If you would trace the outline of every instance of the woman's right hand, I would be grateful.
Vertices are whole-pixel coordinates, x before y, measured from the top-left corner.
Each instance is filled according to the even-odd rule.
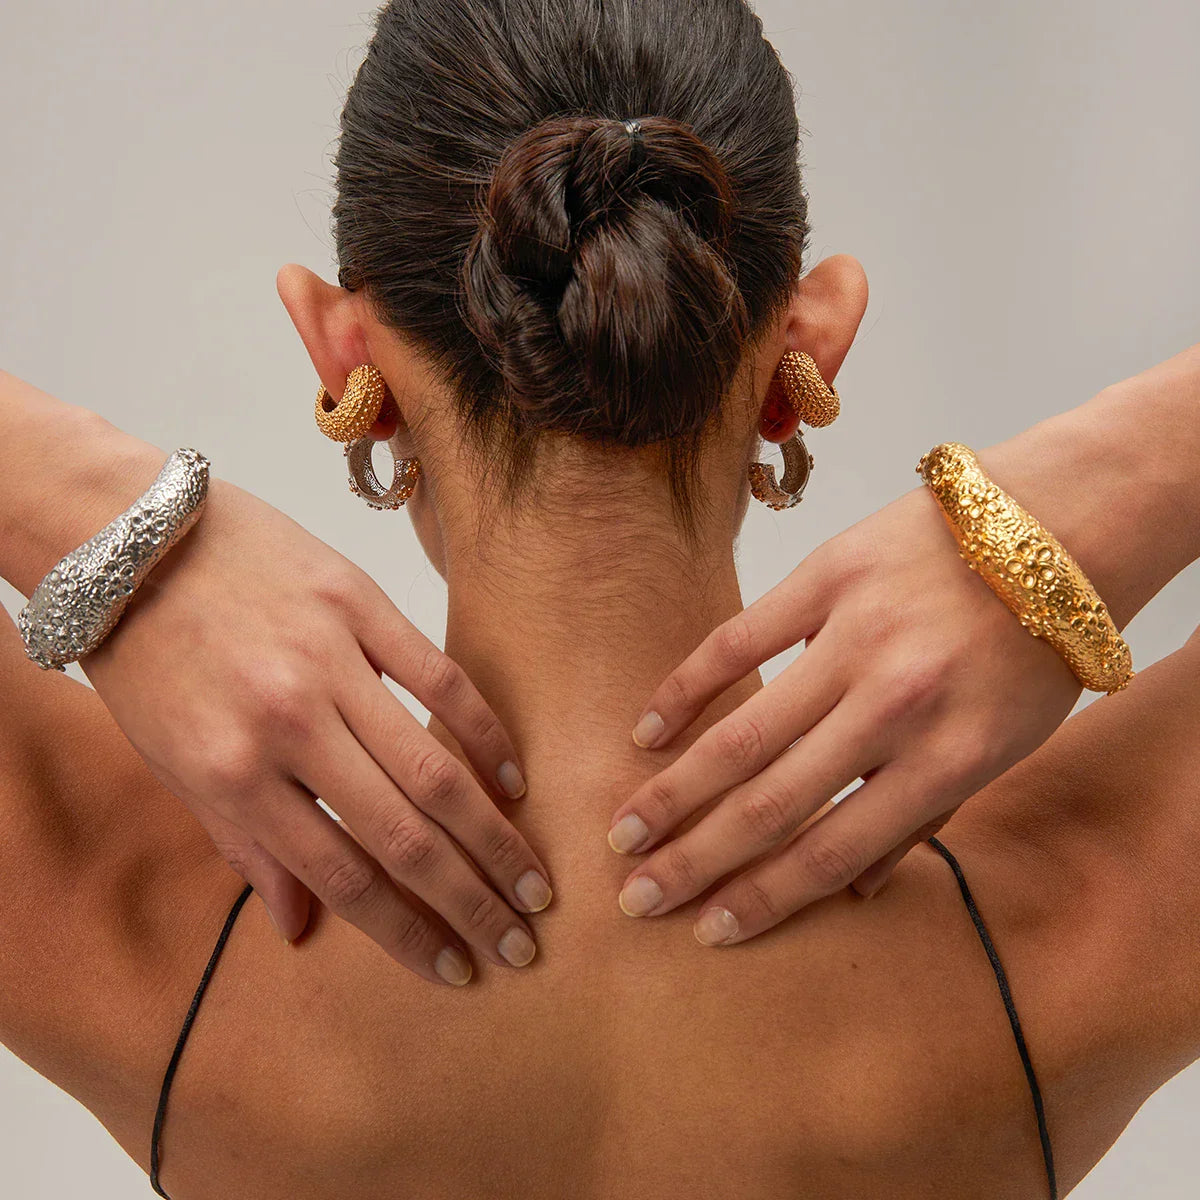
[[[472,773],[427,731],[381,681],[384,673],[408,690],[447,727],[496,798],[525,792],[513,746],[497,718],[461,669],[409,623],[368,575],[282,513],[227,481],[213,478],[206,508],[193,528],[151,572],[108,639],[79,663],[123,731],[160,781],[190,808],[233,869],[256,888],[285,939],[295,939],[308,924],[310,893],[381,945],[394,958],[429,980],[463,983],[471,970],[463,941],[497,964],[523,965],[533,955],[532,933],[517,912],[541,911],[551,898],[545,870],[521,834],[508,822]],[[130,500],[151,482],[165,455],[138,442],[126,489]],[[317,796],[341,817],[339,826],[316,805]]]

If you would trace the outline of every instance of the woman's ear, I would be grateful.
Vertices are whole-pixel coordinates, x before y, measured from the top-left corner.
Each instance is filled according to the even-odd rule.
[[[867,277],[861,263],[851,255],[840,254],[821,261],[800,280],[796,288],[788,337],[788,347],[805,351],[812,357],[820,373],[827,383],[833,382],[856,337],[868,303]]]
[[[832,384],[854,340],[867,306],[868,290],[865,272],[859,262],[850,255],[836,255],[819,263],[797,283],[791,302],[781,322],[779,337],[768,352],[774,357],[766,364],[768,380],[772,377],[784,350],[800,350],[810,355],[823,379]],[[800,420],[777,388],[769,388],[759,416],[759,435],[768,441],[778,443],[788,440],[798,429]]]
[[[350,372],[357,366],[372,362],[361,320],[361,303],[356,295],[336,285],[330,284],[308,269],[296,264],[287,264],[278,271],[276,282],[277,291],[309,355],[321,383],[335,399],[342,396]],[[370,433],[377,440],[384,440],[396,432],[397,416],[394,402],[389,395],[382,414]]]

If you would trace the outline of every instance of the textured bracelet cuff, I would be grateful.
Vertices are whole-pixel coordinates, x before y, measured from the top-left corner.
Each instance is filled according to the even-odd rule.
[[[971,448],[952,441],[932,448],[916,467],[934,494],[959,544],[961,557],[976,571],[1033,635],[1044,638],[1060,654],[1086,689],[1110,693],[1124,688],[1133,675],[1130,650],[1084,572],[1055,537],[987,476]]]
[[[131,597],[156,563],[186,534],[198,518],[207,496],[209,461],[196,450],[184,448],[172,452],[153,483],[134,504],[84,544],[64,557],[39,584],[16,619],[30,659],[44,669],[64,670],[65,664],[77,660],[98,647],[121,617]]]

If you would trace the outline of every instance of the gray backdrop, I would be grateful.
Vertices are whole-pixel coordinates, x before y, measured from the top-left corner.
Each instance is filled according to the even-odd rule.
[[[1200,78],[1195,63],[1200,11],[1190,0],[1014,2],[995,6],[912,0],[807,5],[761,0],[767,30],[801,85],[816,256],[849,250],[866,264],[873,296],[861,336],[839,379],[844,416],[809,441],[818,461],[812,495],[801,511],[777,515],[753,505],[740,552],[747,601],[773,585],[813,546],[917,483],[913,465],[928,446],[950,438],[985,446],[1172,354],[1199,338]],[[166,448],[194,444],[212,457],[215,470],[279,506],[367,569],[432,637],[442,636],[443,586],[422,558],[404,516],[370,512],[346,491],[341,457],[311,424],[315,378],[272,288],[276,267],[295,259],[329,275],[330,155],[342,96],[367,36],[365,0],[223,0],[174,5],[133,0],[88,4],[5,0],[0,17],[0,271],[0,365]],[[82,1107],[0,1049],[0,1140],[4,1194],[29,1200],[75,1195],[107,1200],[150,1194],[142,1174]],[[1200,1067],[1160,1090],[1076,1196],[1176,1200],[1196,1196]],[[1126,631],[1142,666],[1175,649],[1200,621],[1200,573],[1193,567],[1156,599]],[[0,599],[14,614],[22,599],[0,581]],[[71,430],[61,429],[64,476],[69,476]]]

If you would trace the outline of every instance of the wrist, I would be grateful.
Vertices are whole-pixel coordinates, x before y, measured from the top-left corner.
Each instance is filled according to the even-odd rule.
[[[25,596],[29,597],[43,577],[65,554],[82,544],[132,504],[153,481],[168,456],[153,445],[121,431],[99,415],[84,409],[72,409],[69,414],[72,441],[69,446],[56,438],[32,461],[24,462],[19,485],[6,494],[0,517],[0,573]]]
[[[1147,386],[1141,376],[1103,391],[1082,406],[1041,422],[1019,435],[979,452],[978,459],[991,478],[1053,533],[1083,569],[1120,629],[1179,571],[1200,556],[1200,389]]]

